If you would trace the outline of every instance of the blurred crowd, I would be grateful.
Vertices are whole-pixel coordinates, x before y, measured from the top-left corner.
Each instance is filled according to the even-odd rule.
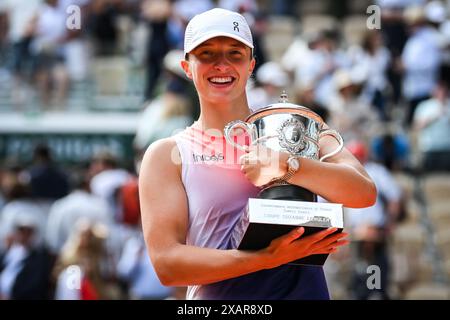
[[[306,106],[318,113],[332,127],[340,132],[348,148],[365,166],[377,185],[380,197],[374,207],[348,212],[348,224],[354,238],[354,276],[348,284],[353,298],[368,299],[370,294],[365,288],[364,266],[375,264],[384,267],[383,289],[387,287],[389,268],[387,241],[395,225],[405,219],[405,195],[393,176],[395,172],[418,173],[450,171],[450,1],[426,0],[375,0],[381,9],[380,28],[371,30],[363,25],[359,44],[350,42],[339,28],[320,27],[307,31],[300,28],[279,57],[271,57],[270,43],[265,41],[275,17],[299,26],[302,21],[296,13],[297,1],[218,0],[2,0],[0,4],[0,83],[6,79],[11,81],[11,108],[19,112],[25,103],[24,91],[35,90],[37,102],[43,110],[63,108],[72,86],[90,79],[92,66],[98,59],[121,56],[144,72],[139,122],[134,140],[135,168],[127,169],[112,153],[105,151],[94,155],[90,163],[65,168],[53,160],[51,149],[45,145],[36,146],[32,163],[20,163],[3,158],[0,173],[0,299],[162,299],[183,297],[183,288],[168,288],[161,285],[154,272],[145,248],[141,231],[137,181],[140,157],[149,144],[191,124],[199,115],[198,101],[192,84],[185,76],[179,64],[183,56],[184,28],[193,15],[217,6],[241,12],[248,20],[253,32],[257,65],[248,88],[248,101],[253,110],[275,103],[284,89],[288,92],[290,102]],[[68,28],[67,19],[76,26],[77,17],[72,5],[79,7],[81,28]],[[377,291],[381,299],[390,298],[385,290]]]
[[[0,230],[0,298],[7,299],[153,299],[164,299],[178,294],[175,290],[161,285],[155,274],[146,251],[140,225],[139,199],[136,174],[120,168],[114,156],[107,152],[98,153],[87,165],[69,170],[60,167],[53,161],[50,149],[44,145],[38,145],[35,150],[32,163],[25,168],[15,164],[5,165],[0,174],[1,205]]]

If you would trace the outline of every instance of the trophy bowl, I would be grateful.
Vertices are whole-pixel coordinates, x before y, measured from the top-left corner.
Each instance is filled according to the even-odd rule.
[[[228,143],[239,149],[246,151],[248,147],[236,143],[232,137],[237,129],[245,131],[249,136],[251,145],[259,145],[280,152],[286,152],[293,156],[307,158],[322,161],[340,152],[344,146],[343,141],[339,133],[331,129],[325,129],[325,124],[322,118],[317,114],[308,108],[303,106],[288,103],[286,95],[282,95],[280,102],[259,109],[251,114],[243,121],[239,120],[233,121],[227,124],[224,129],[224,134]],[[259,195],[260,198],[270,199],[291,200],[317,201],[317,196],[308,190],[288,183],[277,181],[264,186]],[[334,137],[339,142],[339,146],[334,151],[320,157],[319,139],[327,134]]]

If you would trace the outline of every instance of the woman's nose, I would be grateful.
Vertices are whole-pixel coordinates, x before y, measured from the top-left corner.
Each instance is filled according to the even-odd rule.
[[[226,58],[224,54],[222,54],[218,56],[217,59],[214,64],[215,69],[222,72],[228,70],[230,66],[229,62]]]

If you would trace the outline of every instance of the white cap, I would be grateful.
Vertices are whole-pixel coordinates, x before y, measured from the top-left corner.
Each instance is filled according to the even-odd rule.
[[[337,89],[340,90],[350,86],[354,84],[351,75],[349,71],[342,69],[338,69],[333,75],[333,77],[334,83]]]
[[[186,78],[186,75],[180,64],[180,61],[184,59],[184,55],[182,50],[175,49],[170,51],[165,55],[165,56],[163,60],[163,64],[166,69],[171,72],[182,78]]]
[[[253,41],[250,29],[248,24],[244,17],[241,14],[220,8],[216,8],[197,15],[192,18],[186,27],[184,45],[184,52],[185,54],[190,52],[202,43],[212,38],[220,36],[229,37],[241,42],[249,47],[253,49]]]
[[[434,0],[435,1],[428,2],[425,6],[425,14],[428,20],[434,23],[438,23],[439,24],[445,21],[447,16],[446,8],[442,2]]]

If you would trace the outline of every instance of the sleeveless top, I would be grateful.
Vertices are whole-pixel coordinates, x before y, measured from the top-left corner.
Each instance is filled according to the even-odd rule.
[[[237,248],[237,244],[232,241],[231,234],[250,197],[257,197],[259,189],[250,182],[240,170],[239,158],[243,152],[226,143],[222,133],[211,135],[191,126],[174,136],[181,157],[182,175],[182,181],[187,195],[189,220],[186,243],[194,246],[226,250]],[[187,292],[187,299],[253,300],[308,299],[330,299],[322,267],[284,265],[276,268],[263,270],[212,284],[189,286]],[[244,135],[235,136],[236,143],[248,144],[248,138]]]

